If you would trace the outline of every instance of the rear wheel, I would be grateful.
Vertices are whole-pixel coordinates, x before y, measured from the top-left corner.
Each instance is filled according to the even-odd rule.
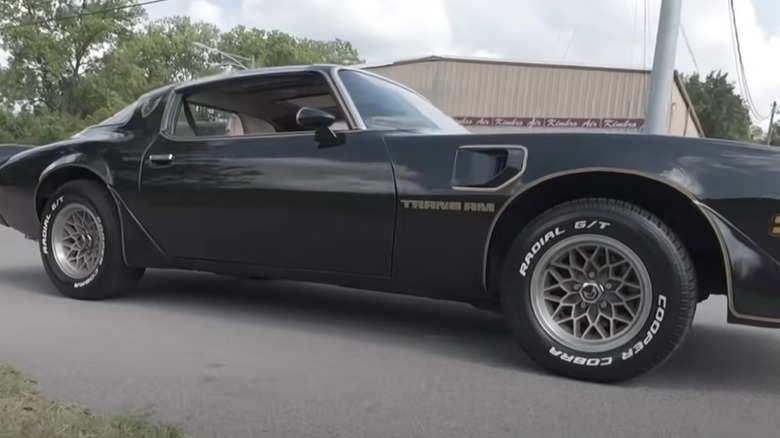
[[[81,300],[97,300],[115,297],[126,293],[134,287],[144,273],[143,269],[130,268],[125,265],[122,250],[120,224],[115,202],[104,185],[88,180],[78,180],[66,183],[49,199],[43,210],[40,249],[43,265],[50,279],[63,295]]]
[[[577,379],[605,382],[627,380],[651,370],[668,358],[684,339],[693,319],[696,301],[696,279],[689,255],[675,234],[652,214],[631,204],[607,199],[585,199],[565,203],[543,213],[524,229],[514,242],[504,263],[501,282],[502,305],[520,345],[534,361],[552,372]]]

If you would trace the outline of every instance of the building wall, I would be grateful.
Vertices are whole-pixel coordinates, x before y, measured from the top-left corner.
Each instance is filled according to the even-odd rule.
[[[577,130],[614,132],[619,131],[638,132],[643,123],[650,73],[640,70],[628,70],[537,65],[478,61],[426,60],[365,68],[416,90],[445,112],[476,132],[505,132]],[[673,96],[676,110],[671,119],[671,132],[676,135],[698,135],[692,120],[687,114],[685,102],[679,90],[675,89]]]
[[[699,137],[695,122],[691,110],[685,101],[680,89],[676,84],[672,91],[672,107],[670,111],[670,134],[692,137]]]

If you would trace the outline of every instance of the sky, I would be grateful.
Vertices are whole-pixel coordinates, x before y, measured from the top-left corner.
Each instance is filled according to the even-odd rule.
[[[661,0],[170,0],[146,7],[150,19],[185,14],[227,29],[239,24],[266,29],[278,29],[298,36],[322,39],[340,38],[350,41],[368,62],[381,62],[432,55],[471,56],[533,62],[577,64],[638,68],[651,68]],[[780,0],[734,0],[748,84],[759,113],[768,117],[772,101],[780,99]],[[736,64],[732,49],[727,0],[683,0],[683,30],[691,45],[692,57],[682,36],[679,41],[676,68],[685,73],[724,70],[736,81]],[[645,9],[649,25],[645,26]],[[760,124],[766,128],[768,120]]]
[[[146,7],[151,18],[186,13],[194,19],[208,21],[226,29],[239,24],[267,29],[278,29],[298,36],[322,39],[342,38],[351,41],[367,62],[380,62],[431,55],[471,56],[533,62],[577,64],[641,68],[651,68],[661,0],[476,0],[171,0]],[[734,0],[749,89],[760,114],[768,117],[772,101],[780,99],[780,0]],[[678,46],[677,69],[685,73],[724,70],[736,81],[736,64],[732,49],[727,0],[683,0],[682,26],[691,46],[692,56],[681,35]],[[645,2],[648,22],[645,26]]]

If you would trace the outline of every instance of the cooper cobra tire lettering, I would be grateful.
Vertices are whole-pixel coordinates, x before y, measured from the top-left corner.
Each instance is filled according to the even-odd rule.
[[[89,277],[84,280],[74,283],[73,286],[75,288],[80,288],[88,285],[94,281],[100,273],[100,269],[103,263],[105,254],[105,235],[102,222],[100,217],[96,217],[96,219],[98,230],[102,238],[101,241],[100,255],[96,267],[94,271]]]
[[[145,272],[145,268],[128,266],[123,258],[120,213],[110,188],[101,182],[81,179],[76,179],[63,184],[49,200],[41,216],[44,223],[46,252],[43,245],[39,247],[47,275],[62,295],[75,299],[93,301],[115,298],[131,291]],[[82,271],[72,276],[62,270],[56,259],[50,240],[53,240],[55,227],[59,227],[57,217],[72,203],[78,203],[82,207],[90,210],[95,220],[90,223],[92,230],[92,237],[98,237],[96,244],[90,248],[90,253],[96,260],[90,272]]]
[[[643,340],[639,341],[630,348],[622,353],[622,360],[627,360],[633,357],[641,351],[652,341],[660,328],[664,318],[667,299],[664,295],[659,295],[658,300],[658,307],[655,312],[654,318]]]
[[[94,272],[86,279],[83,281],[74,283],[74,288],[78,288],[83,287],[91,283],[97,276],[99,272],[99,268],[96,268]]]
[[[602,366],[610,366],[613,362],[612,357],[589,358],[578,356],[574,356],[564,353],[553,346],[549,349],[550,354],[561,359],[565,362],[591,367]]]

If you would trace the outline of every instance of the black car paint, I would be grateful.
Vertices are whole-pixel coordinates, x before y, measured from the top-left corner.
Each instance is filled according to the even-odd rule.
[[[772,217],[780,211],[780,154],[773,149],[717,140],[623,134],[549,133],[541,134],[453,134],[360,130],[346,131],[340,145],[323,145],[311,132],[237,138],[173,139],[160,130],[167,97],[144,115],[140,107],[126,125],[95,128],[79,137],[15,154],[0,169],[0,215],[9,226],[36,239],[40,232],[40,203],[36,204],[37,193],[48,178],[74,171],[89,172],[109,185],[121,214],[126,262],[132,266],[191,269],[231,274],[323,282],[474,303],[490,302],[485,286],[487,248],[497,220],[509,204],[521,201],[522,195],[559,177],[592,172],[622,174],[658,181],[686,195],[717,231],[729,280],[721,292],[729,296],[729,322],[780,327],[780,240],[769,233]],[[525,165],[500,187],[455,188],[453,173],[459,148],[471,145],[523,148]],[[462,211],[406,208],[404,200],[473,202],[495,207],[490,211]],[[151,163],[151,155],[171,156],[171,162]],[[172,87],[159,92],[166,97]]]
[[[15,155],[19,153],[27,150],[35,146],[30,145],[12,144],[0,144],[0,166],[4,163],[10,158]]]
[[[128,202],[128,206],[168,255],[176,259],[191,258],[205,261],[245,263],[250,265],[389,277],[395,207],[395,190],[392,166],[381,134],[369,131],[346,132],[346,142],[338,147],[320,148],[312,132],[257,138],[221,138],[175,140],[160,136],[145,153],[145,157],[156,154],[173,155],[173,161],[168,164],[155,164],[144,158],[141,168],[139,196]]]

